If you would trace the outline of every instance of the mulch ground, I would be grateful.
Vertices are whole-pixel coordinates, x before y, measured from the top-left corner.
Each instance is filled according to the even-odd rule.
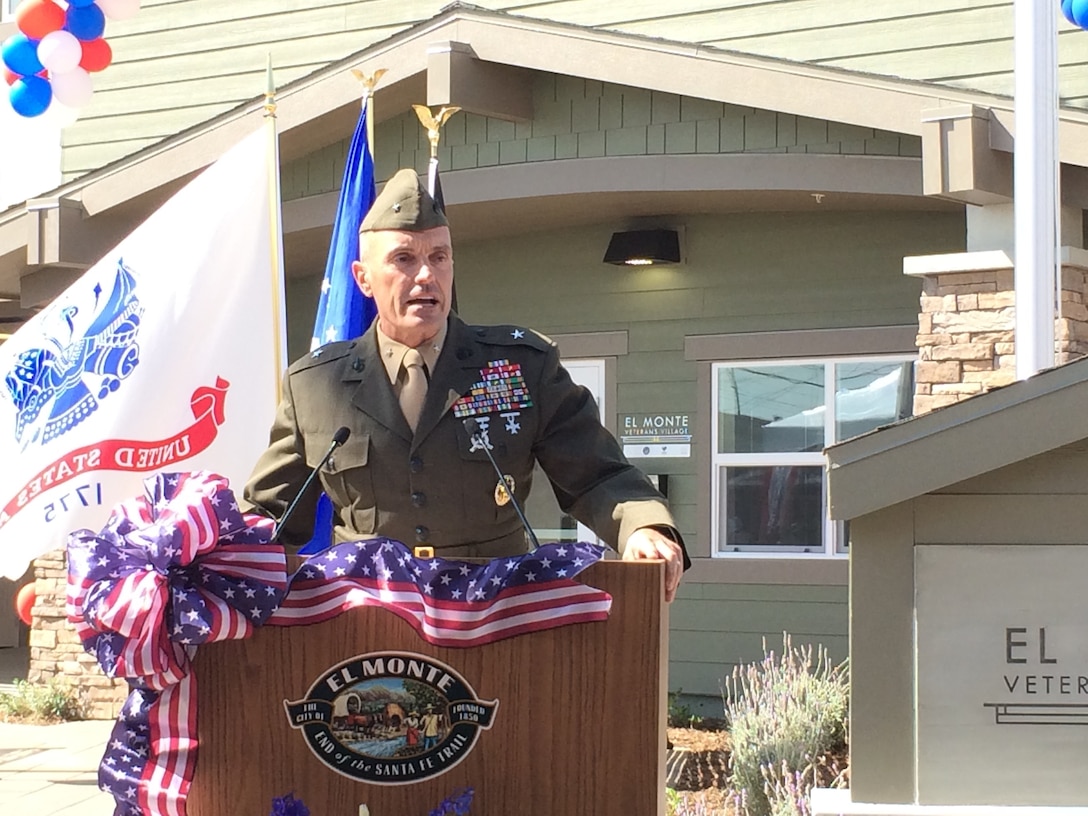
[[[694,727],[680,728],[671,726],[667,730],[667,737],[672,749],[686,751],[682,766],[676,778],[670,780],[670,786],[681,794],[693,812],[697,804],[704,805],[707,813],[716,816],[733,813],[726,796],[729,758],[731,743],[724,721],[704,719]]]
[[[704,719],[692,727],[667,729],[667,738],[672,749],[685,749],[686,755],[679,772],[669,782],[669,786],[678,792],[687,803],[689,813],[705,813],[709,816],[734,816],[734,810],[727,797],[731,743],[725,720]],[[844,748],[842,755],[828,756],[821,761],[821,784],[829,784],[842,769],[848,768],[848,756]],[[843,771],[842,776],[848,780],[848,771]],[[706,811],[699,810],[700,804]]]

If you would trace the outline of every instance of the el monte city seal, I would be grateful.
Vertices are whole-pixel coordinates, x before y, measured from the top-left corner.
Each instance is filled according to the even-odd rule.
[[[499,701],[484,702],[454,669],[425,655],[403,652],[377,652],[356,656],[333,667],[314,682],[303,701],[283,701],[290,726],[302,730],[307,743],[319,760],[336,772],[351,778],[376,784],[406,784],[437,776],[458,764],[471,752],[480,729],[490,729]]]

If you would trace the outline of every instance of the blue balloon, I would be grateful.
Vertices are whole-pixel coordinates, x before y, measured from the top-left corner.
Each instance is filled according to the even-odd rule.
[[[20,115],[27,118],[35,117],[44,113],[49,106],[52,99],[52,89],[48,80],[37,76],[26,76],[15,81],[8,92],[12,108]]]
[[[105,27],[105,15],[99,7],[93,3],[82,7],[70,5],[66,13],[66,22],[64,28],[81,41],[89,41],[97,39],[103,34]]]
[[[1061,10],[1064,17],[1072,24],[1076,25],[1076,21],[1073,16],[1072,11],[1072,6],[1073,0],[1061,0]]]
[[[96,0],[67,0],[69,6],[79,8],[88,7],[96,4]]]
[[[39,41],[30,39],[21,33],[17,33],[6,40],[0,48],[0,56],[5,64],[12,72],[25,76],[34,75],[42,71],[44,67],[37,56],[37,46]]]
[[[1070,5],[1070,11],[1074,24],[1082,28],[1088,27],[1088,0],[1071,0]]]

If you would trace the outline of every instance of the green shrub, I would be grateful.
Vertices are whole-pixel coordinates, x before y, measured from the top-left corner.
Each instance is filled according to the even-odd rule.
[[[844,781],[832,758],[845,753],[849,693],[847,665],[831,666],[825,647],[793,647],[790,636],[784,633],[782,654],[777,655],[763,646],[764,658],[757,663],[736,667],[725,685],[725,707],[732,741],[731,768],[735,812],[749,816],[808,816],[808,793],[813,786],[838,786]]]
[[[689,704],[679,702],[682,689],[678,689],[668,694],[668,727],[689,728],[697,726],[702,722],[703,718],[693,710]]]
[[[0,693],[0,717],[10,720],[36,722],[49,722],[79,720],[85,718],[87,707],[79,691],[61,678],[53,678],[45,683],[36,684],[20,680],[14,680],[15,691]]]

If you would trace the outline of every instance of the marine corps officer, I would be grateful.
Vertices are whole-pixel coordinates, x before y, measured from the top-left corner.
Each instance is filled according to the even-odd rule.
[[[360,225],[360,260],[352,265],[357,286],[376,303],[378,317],[363,337],[321,347],[289,367],[267,450],[260,458],[243,493],[256,510],[280,519],[313,468],[319,465],[338,427],[352,432],[307,491],[280,534],[286,545],[304,545],[312,532],[318,491],[324,489],[334,504],[334,535],[337,542],[381,535],[412,545],[429,544],[442,557],[499,557],[526,552],[527,540],[516,512],[503,493],[508,488],[523,505],[537,461],[549,479],[561,508],[595,531],[627,559],[665,559],[667,600],[674,596],[688,558],[667,505],[648,479],[625,459],[616,441],[600,423],[593,398],[562,368],[554,342],[518,326],[468,326],[451,309],[453,250],[446,216],[409,168],[391,178]],[[487,445],[506,482],[501,485],[484,449]],[[468,417],[477,420],[476,433],[464,426]]]

